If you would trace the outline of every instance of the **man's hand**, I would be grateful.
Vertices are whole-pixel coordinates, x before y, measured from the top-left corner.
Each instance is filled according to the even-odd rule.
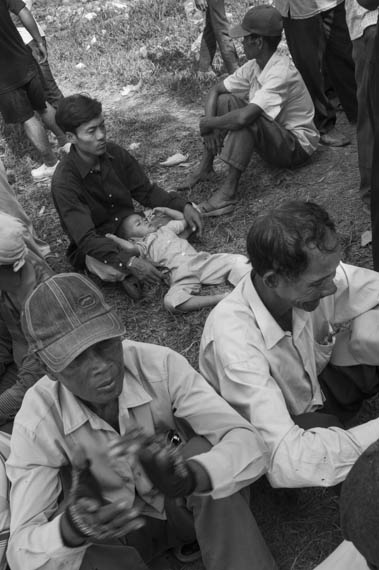
[[[62,538],[65,544],[74,547],[91,540],[102,540],[124,536],[128,533],[141,527],[144,523],[137,509],[128,509],[126,502],[107,503],[102,495],[100,486],[90,467],[90,461],[86,459],[84,451],[80,448],[75,453],[73,460],[72,483],[68,505],[63,513],[60,523]]]
[[[139,280],[151,284],[160,283],[166,279],[166,275],[165,272],[161,271],[157,268],[159,266],[154,263],[137,257],[133,257],[132,264],[128,268],[131,274],[135,276]]]
[[[207,0],[195,0],[195,4],[197,9],[202,11],[206,11],[208,4]]]
[[[33,55],[39,64],[45,63],[47,61],[48,57],[47,50],[43,42],[39,42],[37,45],[38,52],[37,57],[33,50]]]
[[[139,428],[131,428],[128,433],[109,449],[109,463],[115,467],[127,459],[129,465],[135,465],[137,461],[141,464],[150,480],[158,490],[168,497],[184,497],[191,494],[196,486],[196,475],[190,464],[183,458],[180,452],[167,438],[167,434],[162,433],[147,437]]]
[[[203,137],[203,141],[206,149],[211,152],[214,156],[220,153],[223,147],[224,139],[224,135],[221,131],[217,130],[212,133]]]
[[[197,232],[200,237],[203,229],[203,224],[201,214],[189,203],[185,205],[183,212],[184,217],[189,227],[193,232]]]

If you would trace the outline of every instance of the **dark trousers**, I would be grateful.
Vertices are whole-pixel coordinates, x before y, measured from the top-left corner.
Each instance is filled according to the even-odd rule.
[[[369,70],[368,103],[368,110],[374,134],[374,142],[372,168],[371,189],[371,209],[372,231],[372,241],[373,265],[375,270],[379,272],[379,159],[378,161],[379,153],[379,26],[377,26],[374,48],[371,55]],[[366,57],[370,57],[368,53]]]
[[[375,26],[368,26],[361,37],[353,41],[353,57],[355,64],[355,74],[357,86],[357,97],[358,105],[357,128],[358,162],[360,174],[360,193],[361,197],[365,202],[369,202],[371,191],[371,171],[374,137],[372,125],[367,107],[369,74],[370,68],[370,54],[372,53],[375,40],[376,29]]]
[[[218,44],[226,69],[229,74],[233,73],[238,67],[238,59],[233,41],[229,35],[229,23],[226,16],[225,9],[225,4],[224,0],[208,0],[206,13],[205,24],[200,49],[200,54],[199,71],[208,71],[213,61]]]
[[[241,171],[246,169],[254,151],[270,164],[282,168],[296,168],[308,160],[309,156],[293,133],[283,127],[277,122],[262,114],[253,124],[245,128],[229,131],[226,136],[220,157],[223,161]],[[246,104],[240,97],[230,94],[223,94],[218,97],[217,110],[218,117],[235,109],[243,108]]]
[[[359,410],[364,400],[370,398],[379,392],[379,378],[378,367],[369,365],[343,366],[335,366],[329,363],[319,377],[319,381],[325,398],[324,407],[317,412],[303,414],[293,417],[294,422],[304,429],[309,429],[313,427],[328,427],[335,426],[343,428],[345,423],[352,419]]]
[[[357,118],[356,84],[354,72],[354,63],[352,57],[352,44],[347,27],[344,3],[340,3],[337,7],[306,19],[300,19],[284,18],[284,27],[289,49],[295,64],[302,76],[314,103],[315,109],[315,123],[321,134],[328,132],[332,129],[336,121],[336,111],[326,95],[325,79],[323,71],[325,65],[328,77],[349,120],[354,123]]]
[[[276,564],[260,532],[249,506],[249,492],[245,488],[243,491],[226,498],[215,500],[208,496],[198,496],[192,495],[185,500],[166,500],[166,509],[167,520],[160,520],[146,517],[146,525],[141,529],[129,534],[117,544],[90,546],[79,570],[147,570],[146,564],[155,557],[168,549],[197,539],[199,544],[204,565],[207,570],[277,570]],[[187,444],[188,449],[183,451],[185,458],[210,449],[210,444],[203,438],[196,437]],[[97,554],[102,551],[101,557]]]

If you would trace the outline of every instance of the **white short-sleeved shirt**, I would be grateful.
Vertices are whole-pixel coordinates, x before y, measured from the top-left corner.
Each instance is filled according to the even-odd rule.
[[[363,34],[366,28],[370,26],[376,25],[378,17],[378,9],[374,10],[367,10],[358,4],[357,0],[345,0],[346,20],[351,40],[359,39]]]
[[[275,6],[279,11],[283,17],[288,17],[289,15],[294,19],[302,19],[309,18],[318,14],[326,11],[335,7],[345,0],[275,0]]]
[[[260,107],[267,116],[294,134],[298,139],[301,145],[308,154],[312,154],[316,148],[319,140],[319,134],[313,122],[314,114],[314,106],[308,91],[300,74],[289,57],[276,51],[262,70],[254,59],[249,61],[224,80],[224,86],[229,92],[238,94],[245,100],[246,104],[253,103]]]

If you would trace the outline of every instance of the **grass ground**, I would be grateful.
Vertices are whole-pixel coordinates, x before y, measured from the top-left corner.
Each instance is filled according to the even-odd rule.
[[[191,46],[201,29],[201,23],[193,12],[187,20],[183,5],[175,0],[118,0],[126,6],[120,9],[103,1],[35,0],[35,15],[46,27],[51,66],[62,89],[66,94],[81,91],[90,93],[103,101],[109,137],[127,148],[134,142],[140,145],[132,152],[144,166],[150,177],[167,189],[176,189],[202,153],[197,127],[204,96],[211,83],[198,82],[195,74]],[[345,261],[369,267],[371,263],[370,247],[361,248],[360,234],[369,227],[369,219],[362,209],[358,194],[359,183],[354,129],[339,115],[339,128],[353,139],[351,146],[337,149],[321,147],[306,166],[294,171],[269,168],[256,156],[241,180],[239,205],[230,217],[207,220],[202,240],[194,239],[195,248],[213,251],[245,252],[245,235],[255,216],[262,208],[295,198],[314,200],[325,206],[334,217],[343,240]],[[342,539],[338,523],[338,500],[334,490],[308,489],[295,491],[272,490],[263,479],[252,487],[252,509],[281,570],[312,570]],[[128,299],[115,285],[101,285],[105,294],[124,320],[130,338],[169,346],[186,356],[193,366],[197,367],[198,349],[202,328],[209,311],[179,316],[165,313],[161,303],[164,292],[160,287],[146,289],[143,299],[136,303]],[[20,200],[31,217],[40,236],[49,242],[59,257],[54,268],[57,272],[71,270],[64,257],[67,241],[61,230],[51,199],[48,184],[33,184],[29,170],[37,157],[18,128],[1,128],[0,154]],[[185,195],[196,202],[216,189],[223,176],[221,168],[214,178]],[[189,166],[166,169],[158,163],[178,151],[189,155]],[[247,0],[228,4],[233,20],[237,21],[248,5]],[[131,97],[122,96],[123,87],[141,81],[143,86]],[[375,400],[365,409],[363,418],[378,415],[378,404]],[[171,559],[166,562],[177,570],[183,567]],[[202,564],[192,564],[189,569],[200,570]],[[96,14],[90,21],[85,18],[88,13]],[[77,63],[86,66],[78,70]]]

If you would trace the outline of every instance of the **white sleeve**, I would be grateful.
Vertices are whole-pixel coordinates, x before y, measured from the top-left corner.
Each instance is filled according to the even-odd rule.
[[[10,539],[8,548],[7,557],[12,570],[64,570],[68,568],[72,570],[79,570],[87,545],[76,548],[68,548],[63,544],[60,532],[60,516],[53,518],[58,508],[58,500],[61,490],[59,471],[64,462],[59,450],[58,441],[50,440],[57,446],[48,448],[35,435],[31,434],[16,422],[12,435],[10,456],[7,462],[7,473],[11,483],[10,503],[11,515]]]

